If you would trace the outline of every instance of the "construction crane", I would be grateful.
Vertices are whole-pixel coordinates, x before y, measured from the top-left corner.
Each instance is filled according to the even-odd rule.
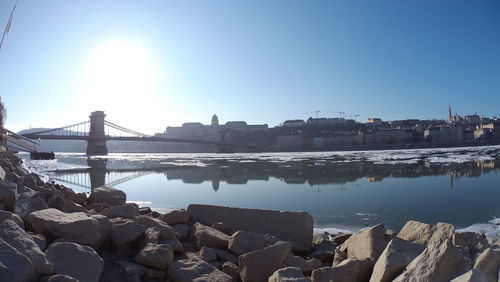
[[[339,111],[327,111],[325,112],[334,113],[338,113],[340,118],[344,117],[342,116],[345,115],[345,112]]]

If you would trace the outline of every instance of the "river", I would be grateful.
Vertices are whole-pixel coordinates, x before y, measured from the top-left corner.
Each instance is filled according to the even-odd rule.
[[[500,146],[483,147],[347,152],[228,154],[111,154],[107,156],[87,158],[84,154],[66,153],[56,153],[58,159],[49,161],[30,161],[29,155],[21,154],[27,167],[77,191],[89,193],[94,186],[110,185],[127,192],[127,200],[163,212],[177,208],[185,208],[192,203],[197,203],[280,210],[300,210],[309,212],[314,218],[316,227],[355,231],[366,226],[382,223],[388,228],[398,230],[410,219],[428,223],[447,222],[465,230],[486,232],[489,237],[500,237]]]

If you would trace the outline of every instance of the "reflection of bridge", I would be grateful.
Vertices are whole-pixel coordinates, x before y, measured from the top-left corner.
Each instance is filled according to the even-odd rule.
[[[103,111],[96,111],[91,113],[89,121],[82,122],[75,124],[63,127],[24,134],[22,134],[22,137],[30,139],[72,140],[85,140],[88,142],[86,151],[87,155],[107,155],[108,152],[106,144],[107,140],[136,141],[172,142],[216,145],[218,152],[232,151],[232,144],[224,143],[220,141],[213,141],[197,139],[192,139],[170,138],[147,135],[118,125],[105,120],[105,115]]]

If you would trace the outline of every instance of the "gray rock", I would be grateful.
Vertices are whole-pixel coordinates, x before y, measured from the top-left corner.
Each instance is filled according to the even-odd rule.
[[[332,262],[332,266],[336,266],[342,262],[343,261],[347,259],[347,255],[346,253],[339,250],[340,249],[335,249],[334,253],[334,257]]]
[[[147,228],[155,227],[160,229],[163,238],[171,238],[175,236],[175,232],[173,228],[164,222],[158,219],[152,217],[146,216],[137,216],[135,220],[137,223],[142,225],[146,227]]]
[[[376,225],[376,226],[369,228],[364,229],[353,235],[348,239],[340,246],[340,250],[347,253],[347,257],[350,259],[358,259],[362,260],[366,258],[369,258],[375,263],[378,258],[387,246],[389,239],[386,235],[386,230],[383,225]]]
[[[0,181],[1,181],[5,180],[6,174],[5,170],[1,167],[0,168]]]
[[[292,245],[288,242],[282,242],[275,245],[259,250],[241,255],[239,258],[239,270],[242,281],[265,281],[277,270],[286,266],[286,260],[292,249]]]
[[[164,240],[160,240],[161,243],[164,243],[169,245],[172,246],[173,249],[175,253],[181,254],[184,253],[184,249],[183,244],[174,237],[175,238],[171,238]]]
[[[474,269],[481,270],[486,277],[489,281],[496,281],[499,279],[498,275],[500,267],[500,250],[495,250],[488,248],[479,255],[476,259],[474,265]]]
[[[66,213],[77,212],[88,212],[86,208],[76,203],[75,203],[71,200],[65,200],[64,204],[63,205],[62,211]]]
[[[40,249],[43,253],[44,252],[48,245],[47,244],[47,240],[45,236],[41,234],[29,232],[28,233]]]
[[[189,226],[186,224],[176,224],[171,226],[173,229],[175,233],[175,235],[179,240],[183,240],[187,238],[189,235]]]
[[[98,245],[107,237],[111,230],[111,224],[107,218],[97,215],[89,217],[84,213],[64,213],[56,209],[46,209],[44,210],[36,211],[28,215],[28,221],[35,231],[44,235],[57,238],[61,238],[72,242],[90,245]]]
[[[48,205],[41,199],[37,197],[30,198],[24,197],[22,197],[17,200],[14,212],[23,219],[26,220],[26,217],[31,213],[36,211],[48,209]]]
[[[208,262],[217,260],[217,254],[216,249],[207,247],[203,247],[198,251],[197,256],[201,259]]]
[[[239,277],[239,267],[235,264],[231,262],[227,261],[228,262],[224,262],[221,268],[222,271],[232,277],[234,282],[238,281]]]
[[[117,264],[121,266],[124,271],[126,276],[136,275],[140,277],[144,276],[146,273],[147,269],[148,268],[143,265],[127,261],[121,260],[117,260]]]
[[[488,280],[488,279],[480,270],[476,269],[473,269],[459,276],[452,280],[450,281],[453,282],[483,282],[496,281],[494,280]]]
[[[49,262],[43,253],[30,235],[29,235],[12,220],[6,220],[0,224],[0,238],[25,256],[30,260],[34,270],[37,275],[41,276],[45,275],[49,275],[53,273],[53,266]]]
[[[87,201],[89,204],[98,203],[105,203],[111,205],[111,206],[124,204],[126,201],[126,195],[123,191],[107,186],[101,186],[93,189]]]
[[[220,231],[226,234],[231,236],[235,231],[234,231],[233,227],[230,226],[221,222],[218,222],[213,224],[212,223],[211,227]]]
[[[117,221],[112,221],[112,231],[110,235],[111,239],[113,243],[119,245],[127,243],[132,241],[136,239],[141,236],[145,232],[146,228],[142,225],[130,220],[121,220]]]
[[[33,267],[29,259],[7,243],[2,239],[0,239],[0,281],[17,282],[23,282],[28,281],[34,276],[34,272]]]
[[[466,259],[459,248],[455,247],[450,240],[446,239],[443,241],[431,242],[423,253],[422,253],[416,258],[406,267],[406,271],[397,277],[394,281],[407,281],[411,282],[415,281],[437,281],[448,281],[466,272],[468,263]]]
[[[12,220],[23,229],[24,229],[24,223],[22,219],[17,215],[12,213],[12,212],[0,210],[0,222],[2,222],[5,220]]]
[[[264,248],[268,245],[268,242],[265,235],[261,234],[258,234],[250,232],[242,231],[238,231],[229,237],[228,245],[228,249],[237,255],[241,255],[250,252],[258,250]]]
[[[294,249],[301,252],[306,252],[310,251],[313,234],[313,228],[314,220],[307,212],[293,212],[251,209],[215,206],[207,205],[190,205],[188,209],[190,220],[204,224],[209,226],[215,223],[221,222],[230,226],[235,230],[253,232],[259,234],[271,234],[284,241],[290,241]]]
[[[148,268],[145,275],[146,278],[158,279],[162,280],[161,279],[165,278],[166,274],[165,270],[161,270],[150,268]]]
[[[473,232],[455,232],[453,236],[453,244],[463,246],[468,248],[471,256],[473,257],[487,248],[488,248],[489,244],[484,234],[481,234]]]
[[[227,249],[228,245],[229,237],[228,235],[208,226],[199,223],[195,223],[193,227],[194,228],[195,242],[197,247],[200,248],[204,246],[216,248],[221,249]]]
[[[5,181],[0,181],[0,202],[2,202],[5,204],[5,208],[10,211],[14,211],[16,205],[17,197],[18,199],[17,190],[17,185],[16,183],[4,180]]]
[[[207,281],[228,282],[232,282],[232,277],[225,273],[219,270],[208,263],[202,260],[196,259],[188,259],[186,260],[179,260],[172,263],[168,269],[168,275],[171,280],[177,282],[192,282],[190,281],[198,282]]]
[[[98,282],[104,265],[102,258],[91,247],[69,242],[61,242],[59,243],[53,243],[47,248],[46,253],[48,259],[54,266],[56,274],[63,274],[74,278],[80,281]]]
[[[394,237],[389,243],[375,264],[370,282],[386,282],[394,280],[404,269],[406,266],[425,250],[425,246],[421,244],[411,243]]]
[[[71,200],[71,201],[77,204],[82,206],[86,205],[87,197],[88,196],[84,193],[77,193],[69,199]]]
[[[330,262],[333,260],[334,254],[335,249],[336,251],[337,244],[329,240],[329,238],[321,236],[322,237],[316,237],[314,241],[313,242],[313,252],[308,256],[313,257],[319,259],[324,262]]]
[[[347,282],[368,281],[370,276],[373,263],[368,257],[363,260],[353,259],[347,259],[343,261],[338,265],[334,267],[325,267],[317,269],[313,271],[311,277],[313,282],[327,281],[334,282]]]
[[[133,218],[138,215],[139,215],[139,208],[137,204],[131,203],[124,203],[126,204],[112,206],[108,209],[101,210],[101,214],[108,217],[109,218],[115,218],[119,217],[124,218]]]
[[[451,240],[455,230],[453,225],[446,223],[439,223],[434,226],[427,224],[415,221],[408,221],[403,227],[399,233],[398,232],[397,238],[416,243],[424,244],[428,244],[446,239],[450,239]]]
[[[287,265],[290,267],[296,267],[300,268],[305,275],[309,275],[313,272],[312,271],[322,266],[322,263],[320,259],[314,258],[307,260],[299,256],[289,255],[287,259]]]
[[[135,262],[151,267],[159,269],[165,270],[172,261],[173,259],[173,248],[166,244],[159,244],[149,243],[137,254],[135,258]]]
[[[189,222],[189,214],[186,210],[182,209],[178,209],[180,210],[174,210],[168,213],[159,216],[159,220],[160,219],[170,225],[175,224],[184,224]]]
[[[304,277],[303,272],[302,274],[302,269],[295,267],[285,267],[287,268],[283,268],[276,271],[268,278],[268,282],[310,282],[310,279]]]
[[[74,278],[70,277],[71,276],[61,274],[57,274],[57,275],[41,277],[40,282],[80,282]]]
[[[350,238],[353,234],[349,233],[345,233],[347,234],[340,234],[336,236],[334,236],[331,240],[335,243],[339,245],[343,244],[346,240]]]
[[[65,200],[62,196],[56,195],[54,195],[48,199],[46,203],[49,208],[54,208],[62,211],[64,206]]]
[[[88,204],[84,207],[89,211],[93,210],[97,212],[101,212],[103,210],[111,207],[111,205],[104,203],[91,203],[93,204]]]

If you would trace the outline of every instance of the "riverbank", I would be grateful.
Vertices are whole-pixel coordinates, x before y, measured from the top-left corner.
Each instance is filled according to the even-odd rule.
[[[27,171],[18,156],[3,153],[0,164],[4,172],[0,188],[0,261],[4,267],[0,271],[1,281],[123,281],[262,281],[288,281],[292,277],[299,281],[412,281],[448,281],[463,274],[475,277],[484,277],[489,281],[497,281],[500,262],[499,239],[487,239],[484,235],[472,232],[456,232],[452,224],[439,224],[432,226],[410,220],[397,234],[379,225],[364,229],[354,234],[336,234],[322,233],[313,235],[314,219],[306,212],[285,212],[200,205],[189,205],[186,210],[176,210],[162,214],[126,201],[128,196],[122,191],[109,187],[95,188],[89,196],[55,183],[45,182],[37,175]],[[460,281],[476,281],[461,277]]]

